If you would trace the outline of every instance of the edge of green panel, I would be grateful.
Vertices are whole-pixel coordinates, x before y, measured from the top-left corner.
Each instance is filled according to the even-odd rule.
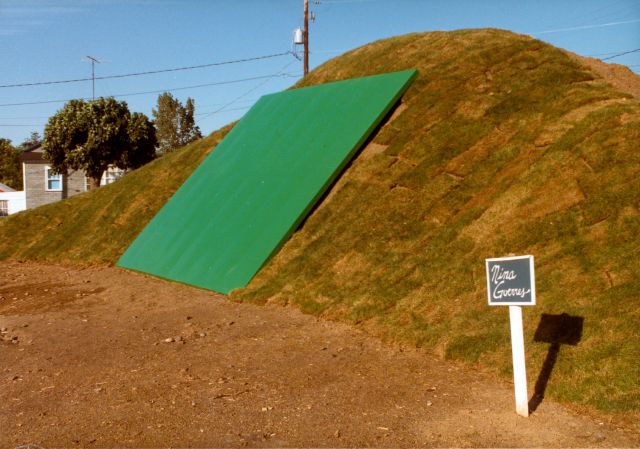
[[[394,96],[348,153],[344,160],[336,169],[333,174],[322,187],[288,230],[264,261],[251,276],[249,280],[243,285],[222,293],[227,294],[236,289],[246,287],[253,278],[273,257],[282,247],[309,214],[316,206],[318,202],[332,185],[333,185],[342,174],[345,168],[351,161],[363,144],[396,104],[418,75],[418,69],[404,70],[406,71],[391,72],[372,76],[381,76],[394,73],[398,75],[404,73],[408,74],[407,78]]]
[[[236,289],[245,287],[253,278],[272,258],[282,247],[318,203],[318,202],[339,177],[357,152],[392,109],[417,76],[418,71],[414,69],[386,73],[335,81],[334,83],[346,82],[363,78],[390,75],[396,75],[400,84],[395,94],[388,102],[349,151],[330,177],[319,189],[313,198],[300,213],[292,225],[283,233],[281,238],[270,253],[242,285],[229,288],[220,288],[214,289],[199,282],[187,282],[131,267],[121,262],[133,244],[134,245],[139,235],[143,234],[155,217],[144,227],[121,256],[116,263],[117,266],[163,279],[208,290],[227,294]],[[160,213],[167,203],[172,200],[175,192],[156,214]],[[300,90],[323,86],[319,85],[302,87]],[[404,73],[405,79],[401,80]],[[182,186],[175,191],[178,192]]]

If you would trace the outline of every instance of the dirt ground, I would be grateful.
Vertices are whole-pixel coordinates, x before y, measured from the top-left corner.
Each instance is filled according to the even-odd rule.
[[[275,306],[262,307],[229,302],[224,296],[116,268],[69,268],[42,264],[2,262],[0,266],[0,446],[8,448],[30,443],[46,447],[276,447],[280,447],[552,446],[640,446],[640,436],[608,419],[580,415],[546,399],[529,418],[515,416],[512,386],[478,370],[446,362],[422,350],[386,345],[354,328],[306,316],[294,309]]]

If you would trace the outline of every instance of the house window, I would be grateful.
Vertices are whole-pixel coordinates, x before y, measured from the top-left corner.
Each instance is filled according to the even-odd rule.
[[[101,181],[101,185],[106,185],[110,184],[114,182],[120,177],[121,177],[123,173],[120,169],[113,167],[109,167],[104,173]]]
[[[0,217],[7,216],[9,215],[8,210],[8,200],[0,200]]]
[[[62,174],[55,174],[50,166],[45,167],[46,189],[48,191],[62,191]]]

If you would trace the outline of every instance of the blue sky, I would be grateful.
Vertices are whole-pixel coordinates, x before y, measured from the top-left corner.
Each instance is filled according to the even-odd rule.
[[[91,55],[103,62],[96,65],[96,76],[108,76],[207,64],[285,53],[292,50],[292,30],[302,25],[303,0],[91,0],[85,1],[39,0],[0,0],[0,85],[77,79],[91,77],[91,65],[84,56]],[[636,0],[474,0],[309,0],[316,19],[310,26],[311,69],[348,50],[382,38],[414,32],[468,28],[496,27],[530,35],[579,54],[603,58],[640,48],[640,1]],[[130,110],[142,112],[150,116],[160,91],[170,91],[181,100],[191,97],[196,101],[197,123],[205,134],[241,117],[260,96],[287,88],[298,80],[302,73],[302,63],[288,54],[268,59],[147,75],[95,81],[96,96],[116,95],[128,103]],[[65,104],[63,100],[92,97],[91,81],[0,89],[0,135],[18,144],[35,131],[42,134],[46,120]],[[609,61],[627,65],[640,74],[640,50]]]

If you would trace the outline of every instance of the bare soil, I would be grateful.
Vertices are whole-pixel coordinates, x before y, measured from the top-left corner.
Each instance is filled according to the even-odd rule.
[[[447,362],[423,350],[387,345],[347,325],[323,321],[280,306],[256,306],[230,302],[223,296],[116,268],[71,268],[44,264],[3,262],[0,267],[0,447],[13,447],[27,443],[50,447],[158,447],[162,446],[197,447],[296,447],[537,446],[639,446],[640,436],[610,418],[582,415],[546,399],[529,418],[515,416],[512,386],[479,370]]]

